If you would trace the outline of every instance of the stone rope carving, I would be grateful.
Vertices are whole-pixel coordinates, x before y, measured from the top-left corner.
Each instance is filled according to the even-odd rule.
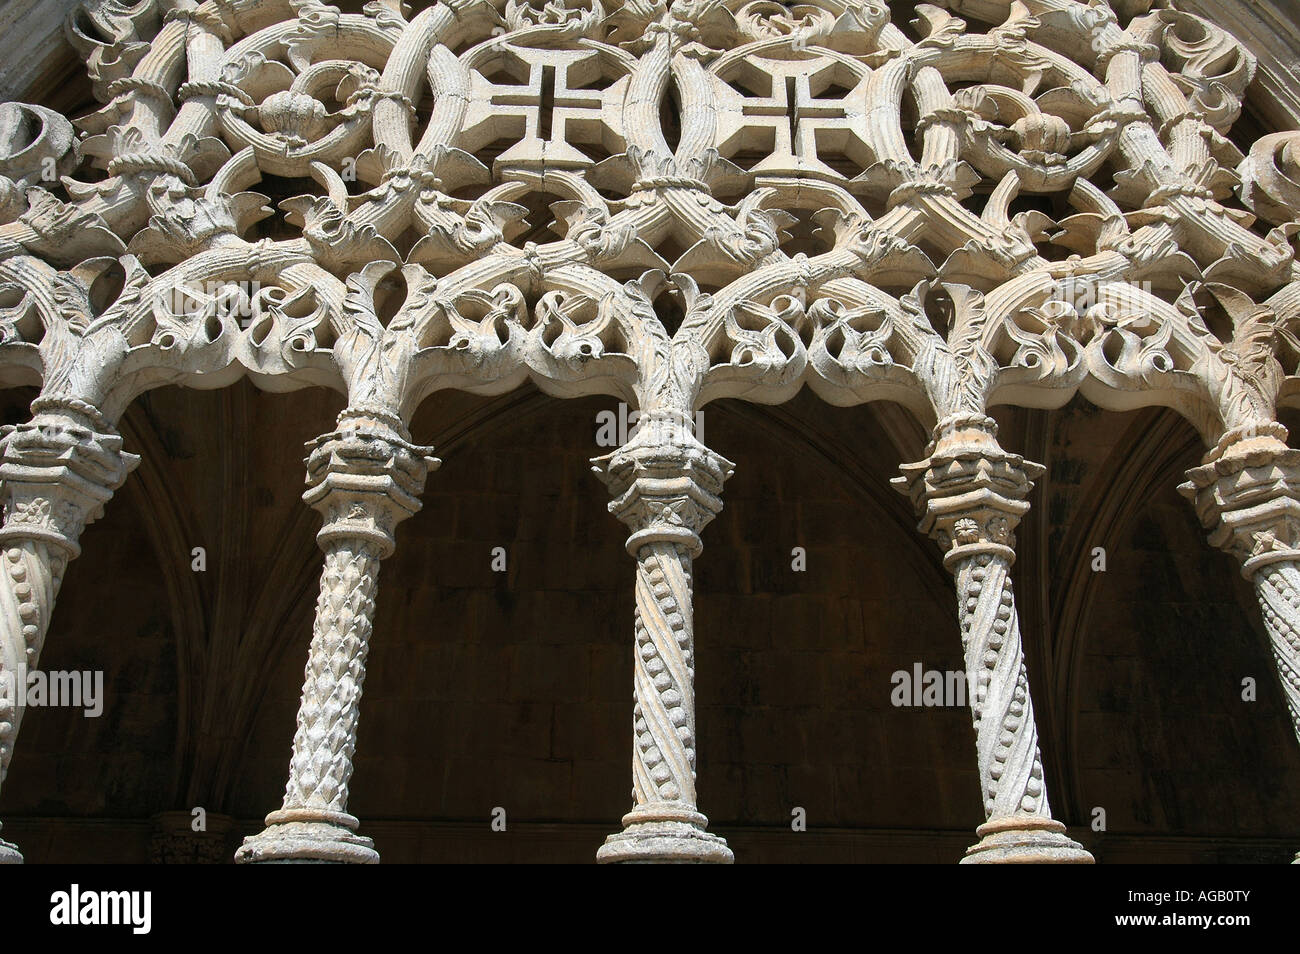
[[[398,422],[375,427],[395,449],[416,406],[440,388],[499,394],[530,380],[554,396],[611,395],[647,413],[687,416],[717,398],[782,403],[806,385],[831,404],[898,401],[930,426],[1006,404],[1055,409],[1079,394],[1105,409],[1171,406],[1197,427],[1216,466],[1262,433],[1286,448],[1277,408],[1300,406],[1300,281],[1295,242],[1300,230],[1300,132],[1272,131],[1242,152],[1231,138],[1256,63],[1241,43],[1209,21],[1152,0],[961,0],[892,6],[880,0],[424,0],[329,4],[316,0],[84,0],[67,25],[101,108],[71,119],[40,105],[0,103],[0,384],[40,386],[42,400],[85,409],[105,436],[136,395],[163,384],[221,388],[246,375],[263,389],[328,386]],[[674,615],[648,578],[657,568],[689,631],[689,541],[633,552],[654,603],[640,625],[667,668]],[[1015,628],[981,588],[968,646],[1006,635],[988,690],[1004,721],[1022,684]],[[1012,731],[1016,785],[998,783],[995,808],[1034,781],[1028,691],[1022,725]],[[984,567],[954,560],[959,588],[993,586],[1009,569],[1012,553],[992,550]],[[903,471],[922,514],[939,504],[920,475],[947,451]],[[657,762],[685,799],[684,739]],[[6,606],[21,606],[29,582],[1,573]],[[994,441],[967,462],[1016,469]],[[328,569],[366,550],[358,538],[326,553]],[[20,646],[23,624],[5,616],[7,645]],[[666,460],[691,443],[683,438],[655,450]],[[1276,570],[1253,578],[1274,591]],[[320,718],[342,718],[340,698]],[[317,636],[336,611],[323,605]]]
[[[1270,637],[1281,686],[1296,734],[1300,738],[1300,566],[1294,560],[1270,565],[1257,573],[1257,589],[1263,615]]]
[[[634,715],[636,759],[634,770],[636,803],[664,800],[695,801],[694,767],[695,755],[692,688],[694,674],[691,621],[691,556],[678,545],[658,543],[641,547],[637,553],[636,686],[637,703]]]
[[[956,560],[955,569],[963,641],[969,684],[976,687],[975,722],[980,773],[984,790],[984,808],[990,817],[1006,817],[1019,812],[1050,815],[1043,783],[1042,766],[1024,662],[1008,561],[990,553]]]
[[[688,416],[662,412],[644,418],[624,448],[592,462],[615,496],[609,509],[633,530],[626,547],[637,561],[633,735],[633,810],[623,818],[624,830],[610,837],[596,855],[601,862],[732,862],[732,853],[722,839],[706,832],[707,819],[697,809],[692,564],[702,547],[699,532],[721,509],[720,491],[735,467],[695,439]]]
[[[977,831],[982,840],[968,851],[963,863],[1023,862],[1092,863],[1091,855],[1065,835],[1065,826],[1051,817],[1010,574],[1014,557],[1014,530],[1029,506],[1024,499],[1042,468],[998,447],[993,420],[973,415],[957,415],[940,424],[927,461],[905,466],[895,485],[910,495],[923,518],[921,528],[935,538],[945,552],[944,563],[954,576],[986,822]]]

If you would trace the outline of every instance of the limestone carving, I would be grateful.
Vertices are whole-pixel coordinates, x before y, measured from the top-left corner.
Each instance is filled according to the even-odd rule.
[[[439,462],[430,456],[432,449],[411,444],[400,419],[379,407],[352,408],[340,415],[340,430],[309,443],[307,502],[321,513],[325,523],[317,538],[325,554],[315,624],[308,658],[283,808],[266,816],[267,830],[244,841],[236,860],[252,862],[295,860],[362,863],[379,861],[370,839],[355,834],[359,822],[346,811],[366,661],[373,624],[380,561],[393,552],[395,525],[417,511],[426,473]]]
[[[686,415],[656,412],[640,420],[636,435],[617,451],[592,463],[615,497],[609,509],[633,530],[626,546],[637,562],[633,736],[633,810],[623,818],[624,831],[610,837],[597,855],[601,862],[689,861],[731,863],[732,855],[723,840],[704,831],[707,820],[697,809],[692,564],[702,547],[699,532],[721,510],[720,490],[735,466],[698,443]]]
[[[607,394],[629,402],[653,425],[597,465],[631,534],[638,579],[634,810],[601,857],[729,860],[724,842],[706,833],[695,794],[691,564],[731,467],[689,432],[695,410],[718,398],[782,403],[806,385],[831,404],[898,401],[936,432],[927,460],[904,466],[902,482],[955,574],[968,667],[984,690],[973,706],[987,824],[970,860],[1088,860],[1050,815],[1009,574],[1035,465],[999,447],[987,412],[999,404],[1056,409],[1078,394],[1109,410],[1165,405],[1188,417],[1212,449],[1187,486],[1216,541],[1239,553],[1259,592],[1294,715],[1297,659],[1295,464],[1276,410],[1300,404],[1299,132],[1272,131],[1243,154],[1230,137],[1256,66],[1250,51],[1207,19],[1144,0],[969,0],[893,5],[877,0],[373,0],[354,13],[318,0],[83,0],[67,27],[101,107],[75,119],[32,104],[0,103],[0,383],[40,387],[31,422],[4,436],[0,644],[10,667],[39,645],[78,534],[133,466],[114,429],[131,400],[157,386],[225,387],[245,375],[268,391],[330,386],[349,399],[338,429],[310,450],[308,503],[322,512],[325,565],[285,803],[240,857],[375,860],[345,804],[380,559],[393,550],[395,524],[414,511],[431,459],[405,429],[420,402],[442,388],[501,394],[529,380],[556,397]],[[1,777],[19,721],[0,713]]]
[[[1014,557],[1014,530],[1029,506],[1024,499],[1043,468],[1001,450],[995,439],[996,428],[990,418],[956,415],[940,424],[927,461],[903,466],[898,488],[910,495],[923,518],[921,526],[945,548],[944,563],[955,577],[959,616],[987,822],[977,830],[982,840],[967,852],[965,863],[1038,861],[1090,863],[1093,859],[1082,847],[1065,836],[1065,827],[1051,816],[1010,573]]]
[[[0,442],[0,475],[5,515],[0,531],[4,583],[0,588],[0,698],[0,783],[7,773],[25,708],[25,695],[20,689],[26,673],[37,668],[56,599],[69,562],[81,553],[78,541],[85,525],[101,515],[103,506],[140,459],[122,451],[122,440],[92,408],[49,399],[33,404],[34,418],[27,424],[6,427]],[[0,839],[0,863],[22,860],[15,846]]]

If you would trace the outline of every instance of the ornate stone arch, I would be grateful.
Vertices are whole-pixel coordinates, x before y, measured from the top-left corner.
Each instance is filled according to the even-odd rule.
[[[825,0],[793,5],[757,0],[370,0],[85,0],[70,10],[66,30],[100,106],[72,120],[47,106],[0,103],[0,381],[41,385],[31,419],[1,438],[0,675],[36,665],[61,581],[81,535],[139,460],[125,451],[117,425],[135,397],[162,384],[221,389],[245,376],[266,391],[329,386],[347,399],[336,429],[307,445],[308,503],[323,515],[324,569],[284,805],[240,851],[241,860],[378,860],[345,809],[379,568],[438,461],[407,430],[418,403],[443,388],[502,395],[530,379],[556,397],[607,394],[636,405],[642,422],[625,446],[591,463],[609,487],[637,566],[633,807],[599,859],[730,861],[727,844],[708,832],[695,795],[693,564],[733,466],[694,435],[694,413],[720,397],[778,405],[807,387],[832,405],[894,401],[933,433],[928,448],[896,478],[955,578],[986,820],[967,861],[1091,861],[1050,810],[1011,580],[1016,530],[1040,466],[999,445],[993,407],[1058,408],[1078,394],[1107,409],[1169,406],[1192,422],[1209,450],[1184,487],[1216,543],[1237,554],[1258,591],[1293,720],[1300,733],[1300,464],[1275,410],[1298,405],[1300,133],[1272,132],[1239,148],[1233,137],[1258,58],[1212,20],[1160,0],[960,0],[918,5],[907,23],[884,0]],[[7,768],[24,706],[16,697],[0,704],[0,777]],[[51,6],[17,5],[9,16],[42,22]],[[1269,123],[1296,115],[1288,103],[1256,110]],[[41,44],[45,76],[57,74],[58,53]],[[1272,55],[1264,74],[1271,90],[1286,58]]]

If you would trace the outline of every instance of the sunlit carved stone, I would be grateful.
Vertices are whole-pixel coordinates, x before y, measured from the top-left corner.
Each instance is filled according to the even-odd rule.
[[[380,860],[369,838],[355,834],[359,820],[346,812],[366,661],[373,624],[380,561],[394,552],[396,525],[417,511],[426,473],[439,462],[430,456],[432,449],[411,444],[401,422],[379,409],[357,408],[340,414],[339,430],[308,444],[308,489],[303,499],[323,516],[324,526],[316,537],[325,554],[313,637],[306,669],[283,808],[267,815],[265,831],[246,840],[235,857],[242,862],[313,862],[372,863]]]
[[[37,668],[55,604],[68,564],[80,554],[79,538],[85,526],[102,515],[104,505],[140,459],[122,451],[122,440],[93,408],[71,402],[46,400],[33,403],[34,418],[30,423],[6,426],[0,442],[0,494],[6,515],[0,531],[0,735],[0,785],[5,780],[25,709],[25,673]],[[0,863],[19,863],[23,859],[15,846],[0,839]]]
[[[1091,855],[1065,834],[1065,826],[1051,816],[1010,573],[1015,557],[1015,529],[1029,506],[1025,499],[1043,468],[999,448],[991,419],[959,415],[940,423],[929,457],[921,463],[904,465],[896,485],[910,496],[922,518],[921,529],[935,538],[945,552],[944,564],[955,577],[961,635],[975,731],[985,822],[978,830],[981,842],[969,849],[962,863],[1092,863]]]
[[[734,857],[723,839],[706,832],[707,818],[698,811],[696,789],[695,665],[692,580],[692,563],[702,550],[700,532],[721,509],[720,491],[735,466],[695,440],[688,417],[656,412],[640,420],[637,433],[622,449],[592,462],[614,497],[609,509],[632,530],[626,548],[637,561],[633,735],[633,810],[623,817],[624,830],[609,837],[596,856],[600,862],[730,863]]]
[[[67,471],[104,452],[103,500],[131,468],[110,427],[138,395],[161,385],[224,387],[246,376],[265,390],[333,387],[359,417],[317,449],[313,505],[326,517],[326,559],[287,801],[241,858],[374,860],[345,803],[377,568],[398,519],[414,510],[428,462],[403,428],[422,400],[443,388],[502,394],[529,380],[554,397],[613,395],[655,420],[683,422],[720,397],[779,404],[808,386],[830,404],[895,401],[940,434],[926,461],[904,467],[904,482],[957,577],[970,671],[989,671],[991,697],[977,702],[980,770],[989,821],[970,860],[1088,860],[1048,812],[1010,585],[1011,537],[1035,469],[993,440],[987,412],[998,405],[1058,409],[1078,393],[1109,411],[1167,405],[1187,417],[1213,451],[1191,480],[1207,526],[1291,553],[1289,503],[1256,518],[1262,468],[1289,460],[1276,411],[1299,404],[1298,133],[1275,129],[1242,153],[1231,138],[1257,65],[1251,51],[1206,18],[1139,0],[971,0],[893,5],[876,0],[450,0],[376,0],[351,13],[319,0],[83,0],[66,26],[100,108],[72,119],[36,105],[0,103],[0,384],[41,388],[33,422],[6,437],[7,454],[63,407],[79,429]],[[730,466],[693,437],[629,445],[599,464],[635,534],[643,666],[677,666],[670,703],[643,668],[637,704],[668,719],[634,761],[637,806],[600,858],[731,858],[695,808],[690,564]],[[28,624],[44,629],[75,533],[53,542],[26,535],[25,579],[0,573],[4,645],[19,653]],[[1287,680],[1293,560],[1248,561]],[[6,535],[43,519],[6,457]],[[317,722],[340,729],[319,767],[313,742]],[[383,493],[348,483],[388,460]],[[18,722],[0,721],[5,765]],[[18,621],[35,593],[40,623]],[[302,194],[269,201],[287,181]]]
[[[1281,439],[1285,433],[1275,426],[1240,435],[1238,440],[1212,453],[1206,463],[1188,472],[1189,481],[1179,488],[1192,501],[1214,544],[1241,560],[1243,576],[1254,585],[1270,640],[1279,682],[1296,737],[1300,742],[1300,451],[1288,448]],[[1300,851],[1293,862],[1300,864]]]

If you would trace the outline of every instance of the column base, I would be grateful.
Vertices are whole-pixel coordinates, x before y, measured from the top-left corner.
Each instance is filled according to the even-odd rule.
[[[601,864],[629,863],[732,864],[735,858],[723,838],[706,831],[707,817],[688,808],[659,804],[639,807],[623,817],[624,830],[609,836],[597,853],[597,862]]]
[[[235,854],[236,863],[313,863],[376,864],[380,859],[371,839],[356,834],[358,819],[345,813],[310,809],[290,809],[273,812],[266,817],[266,829],[257,835],[246,838]]]
[[[979,843],[969,848],[960,864],[1094,864],[1095,859],[1083,846],[1067,837],[1065,825],[1054,819],[1036,816],[1012,817],[987,822],[975,830],[981,839]]]
[[[0,838],[0,865],[9,864],[24,864],[24,859],[17,846]]]

